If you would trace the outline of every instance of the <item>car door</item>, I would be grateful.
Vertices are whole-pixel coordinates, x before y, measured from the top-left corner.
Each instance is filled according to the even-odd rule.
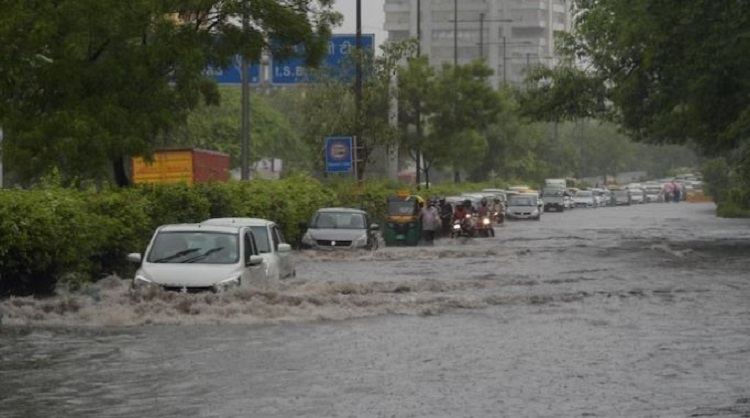
[[[286,278],[291,277],[294,268],[290,251],[279,251],[279,246],[282,244],[287,244],[284,238],[283,234],[278,225],[274,224],[271,232],[273,239],[273,247],[279,261],[279,274],[280,278]]]
[[[261,283],[266,283],[268,280],[265,262],[257,265],[252,266],[246,265],[251,256],[260,256],[259,250],[253,232],[248,228],[243,229],[243,230],[243,262],[245,266],[243,270],[242,279],[242,283],[252,283],[256,284]]]

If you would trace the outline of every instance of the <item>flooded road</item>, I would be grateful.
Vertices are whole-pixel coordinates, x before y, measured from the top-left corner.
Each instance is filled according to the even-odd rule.
[[[82,293],[47,300],[13,299],[0,302],[0,417],[520,417],[646,417],[750,417],[750,220],[717,219],[712,204],[652,204],[544,214],[542,221],[511,222],[497,230],[496,238],[438,242],[434,247],[384,248],[372,253],[298,253],[298,277],[277,287],[243,290],[230,295],[180,294],[131,295],[120,280],[106,280]]]

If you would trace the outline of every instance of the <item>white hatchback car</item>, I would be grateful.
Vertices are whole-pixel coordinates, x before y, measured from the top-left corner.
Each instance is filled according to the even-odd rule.
[[[264,283],[268,280],[254,235],[250,228],[235,226],[206,226],[198,224],[175,224],[159,226],[154,233],[144,255],[133,253],[128,255],[127,259],[139,265],[132,284],[133,290],[142,290],[154,287],[160,287],[167,290],[177,290],[185,292],[206,291],[222,291],[237,287]]]
[[[254,234],[260,253],[266,267],[268,277],[272,280],[276,280],[290,278],[296,276],[295,264],[291,253],[292,249],[291,245],[286,242],[282,232],[278,225],[274,222],[269,220],[258,218],[236,217],[229,217],[225,218],[212,218],[204,221],[200,224],[207,225],[229,225],[249,227]]]

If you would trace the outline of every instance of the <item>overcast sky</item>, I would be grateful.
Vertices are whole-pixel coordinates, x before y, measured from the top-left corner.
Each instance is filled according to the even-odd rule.
[[[361,0],[362,8],[362,30],[363,34],[375,34],[375,40],[378,45],[384,41],[387,35],[383,28],[385,18],[383,8],[384,4],[384,0]],[[334,33],[349,34],[356,34],[356,0],[336,0],[335,8],[344,15],[344,21],[341,27],[334,29]]]

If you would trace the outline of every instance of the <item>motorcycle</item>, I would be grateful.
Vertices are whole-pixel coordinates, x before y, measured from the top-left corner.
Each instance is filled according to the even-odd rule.
[[[495,235],[493,225],[490,216],[483,216],[478,219],[477,228],[476,226],[477,231],[477,235],[481,237],[494,237]]]
[[[505,217],[504,213],[500,211],[493,211],[491,215],[491,221],[496,225],[500,225],[504,223]]]
[[[467,214],[465,218],[461,219],[455,219],[452,224],[451,235],[452,238],[465,237],[472,237],[476,236],[476,229],[474,224],[472,215]]]

